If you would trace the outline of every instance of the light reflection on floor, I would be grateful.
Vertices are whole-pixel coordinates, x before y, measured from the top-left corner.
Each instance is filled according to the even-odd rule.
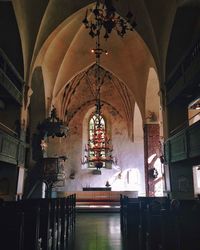
[[[74,238],[71,242],[69,249],[72,250],[123,250],[122,239],[120,227],[120,213],[77,213],[75,233]]]

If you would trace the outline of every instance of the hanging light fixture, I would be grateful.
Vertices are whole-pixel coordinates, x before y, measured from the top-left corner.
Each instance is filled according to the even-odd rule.
[[[100,48],[100,43],[99,34],[97,37],[96,48],[91,52],[95,53],[96,59],[96,93],[95,110],[93,114],[92,115],[93,122],[92,129],[92,133],[89,138],[87,145],[85,145],[85,150],[86,154],[82,160],[81,164],[88,164],[92,163],[92,166],[96,167],[97,169],[98,170],[106,166],[106,163],[111,163],[117,164],[117,162],[116,158],[112,156],[113,147],[111,141],[106,132],[106,129],[104,121],[102,112],[101,110],[103,105],[100,98],[100,90],[103,83],[101,75],[100,61],[100,57],[102,53],[107,53],[107,51]]]
[[[51,111],[50,117],[46,118],[43,122],[38,125],[38,129],[40,132],[41,138],[46,138],[50,136],[53,138],[56,137],[66,137],[69,130],[69,128],[68,127],[64,125],[63,121],[58,118],[56,113],[56,109],[53,105],[53,107]],[[43,146],[44,148],[43,142],[41,146]]]
[[[104,39],[108,39],[113,29],[114,29],[118,32],[116,33],[122,37],[126,34],[126,32],[129,30],[133,31],[137,24],[133,15],[130,11],[127,14],[125,18],[123,18],[116,13],[116,10],[112,4],[112,0],[103,0],[105,1],[96,0],[95,8],[90,10],[87,9],[86,12],[85,16],[82,22],[89,31],[89,35],[93,38],[97,36],[99,36],[101,29],[103,28],[105,32],[104,35]]]
[[[82,164],[86,164],[92,163],[93,166],[97,168],[97,170],[101,169],[107,163],[111,163],[117,164],[117,158],[112,156],[113,147],[111,141],[106,132],[105,123],[102,122],[103,117],[102,116],[101,108],[104,104],[101,104],[100,98],[96,100],[96,105],[95,103],[96,108],[94,113],[93,114],[93,132],[88,141],[87,145],[85,145],[85,150],[86,154],[82,161]]]
[[[100,34],[103,27],[105,31],[104,38],[107,39],[114,28],[119,36],[123,37],[128,30],[133,30],[136,25],[135,19],[130,25],[130,22],[133,17],[132,13],[130,12],[126,15],[126,20],[116,14],[115,9],[109,0],[101,1],[97,0],[94,10],[90,10],[93,15],[93,18],[89,20],[88,17],[88,9],[83,22],[86,28],[89,29],[89,34],[92,38],[96,37],[96,47],[90,51],[95,54],[96,60],[96,94],[95,111],[93,114],[93,132],[89,139],[85,149],[86,154],[82,160],[81,164],[88,164],[92,163],[92,166],[95,166],[98,170],[102,168],[107,163],[111,163],[117,164],[117,158],[112,156],[113,147],[110,139],[107,135],[105,125],[102,121],[103,118],[101,109],[103,105],[100,98],[100,90],[103,83],[101,78],[100,59],[102,53],[108,54],[108,51],[101,48],[100,43]]]
[[[103,105],[100,98],[100,90],[103,83],[101,76],[100,61],[100,57],[102,53],[108,54],[108,52],[100,47],[100,33],[99,33],[96,38],[96,48],[90,52],[95,53],[96,61],[96,94],[95,111],[93,114],[93,133],[90,137],[88,141],[87,146],[85,146],[85,150],[86,154],[81,163],[84,165],[85,164],[90,164],[90,163],[99,170],[103,167],[106,166],[106,163],[113,163],[117,164],[117,160],[112,155],[113,147],[110,139],[107,135],[106,131],[105,124],[101,123],[103,118],[101,109]],[[98,172],[98,174],[100,173],[102,172]]]

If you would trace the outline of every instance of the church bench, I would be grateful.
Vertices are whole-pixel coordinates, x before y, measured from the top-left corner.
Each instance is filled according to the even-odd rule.
[[[180,249],[186,250],[188,249],[195,250],[199,250],[200,248],[199,226],[200,220],[200,215],[199,211],[198,213],[191,212],[182,218],[180,218],[180,247],[181,245]],[[191,246],[192,243],[192,248]]]
[[[24,214],[20,212],[16,211],[13,211],[13,209],[11,209],[3,207],[4,208],[0,208],[0,239],[1,248],[5,250],[13,250],[11,249],[20,250],[24,250],[23,244],[24,234],[23,227],[24,229]]]
[[[19,248],[21,250],[40,250],[38,249],[47,250],[62,250],[66,249],[66,241],[69,236],[70,230],[75,222],[75,196],[71,195],[70,197],[54,199],[41,199],[23,200],[16,202],[4,202],[0,208],[2,212],[1,215],[2,218],[6,218],[4,224],[0,223],[6,227],[0,226],[1,230],[5,229],[8,231],[12,228],[18,228],[22,223],[22,230],[16,230],[23,233],[21,236],[17,234],[11,234],[9,240],[17,238],[21,244]],[[12,223],[10,228],[8,222],[6,225],[6,221],[10,214],[15,214],[17,213],[22,216],[23,214],[23,219],[20,225],[15,223],[14,219]],[[12,249],[18,249],[17,247],[15,248],[8,248],[8,250]],[[19,244],[15,242],[16,246]],[[21,218],[19,215],[17,218]]]
[[[147,197],[147,199],[143,198],[142,199],[138,198],[139,208],[139,212],[134,208],[135,204],[125,197],[122,197],[121,206],[125,209],[124,216],[128,218],[122,217],[122,230],[124,226],[127,231],[125,237],[137,240],[138,233],[135,229],[138,225],[139,220],[139,241],[138,239],[139,246],[139,250],[185,250],[199,250],[200,241],[198,231],[199,233],[200,210],[200,206],[199,202],[195,200],[191,201],[179,201],[178,206],[174,206],[173,200],[170,207],[169,205],[169,200],[166,201],[161,199],[161,204],[156,197],[152,199]],[[130,203],[130,211],[125,207],[129,205],[124,205],[124,203]],[[139,217],[134,220],[131,219],[135,216]],[[130,222],[132,221],[136,225],[132,225]],[[125,224],[129,222],[129,227]]]
[[[130,198],[126,196],[121,195],[120,200],[120,205],[121,203],[120,210],[121,226],[121,230],[125,238],[126,237],[128,240],[128,244],[129,244],[134,247],[132,248],[138,249],[139,247],[139,233],[140,217],[139,212],[140,214],[140,210],[138,198]]]
[[[76,201],[76,197],[74,194],[69,196],[65,198],[58,198],[57,200],[59,201],[60,207],[60,234],[59,232],[60,240],[60,244],[61,250],[65,250],[66,248],[67,241],[69,238],[70,232],[74,227],[75,222],[75,218],[76,214],[75,213]]]
[[[28,236],[31,233],[28,233],[30,229],[28,224],[32,223],[33,225],[35,220],[32,221],[31,214],[33,210],[39,211],[39,219],[37,219],[37,225],[34,225],[39,228],[37,228],[39,235],[40,240],[41,238],[41,245],[42,249],[46,250],[51,249],[52,243],[52,228],[50,228],[50,222],[51,204],[49,199],[33,199],[29,200],[21,200],[18,202],[18,206],[23,210],[21,211],[25,211],[25,219],[28,222],[24,224],[26,225],[27,224],[27,228],[25,228],[25,232]],[[29,244],[29,243],[30,242],[26,243]]]
[[[121,202],[120,200],[121,208],[121,229],[128,241],[134,248],[142,250],[146,250],[147,245],[149,249],[157,250],[160,245],[160,243],[157,239],[156,233],[159,237],[161,220],[159,212],[161,208],[165,203],[165,198],[162,199],[161,197],[157,198],[147,197],[129,198],[125,196],[121,195]],[[162,206],[158,200],[162,200]]]
[[[178,215],[175,211],[171,211],[166,209],[163,209],[161,212],[161,233],[162,237],[161,238],[162,246],[163,250],[181,250],[180,247],[180,235],[179,220]]]
[[[16,224],[14,219],[11,219],[13,214],[17,215],[18,213],[19,219],[23,214],[23,221],[21,224],[21,228],[23,236],[18,235],[18,237],[22,238],[23,240],[21,244],[21,249],[28,249],[33,250],[38,249],[41,244],[41,239],[39,236],[40,215],[40,213],[39,208],[33,207],[24,207],[23,205],[23,209],[19,203],[20,202],[5,202],[2,207],[1,210],[1,217],[2,215],[5,220],[11,220],[9,221],[11,222],[4,226],[5,231],[9,230],[9,226],[15,228]],[[11,242],[17,237],[12,234],[9,235],[10,239],[10,243]],[[15,248],[8,248],[8,250],[13,249]]]

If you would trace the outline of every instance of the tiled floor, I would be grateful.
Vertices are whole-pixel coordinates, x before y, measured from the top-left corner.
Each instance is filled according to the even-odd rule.
[[[70,244],[69,249],[72,250],[125,250],[122,245],[122,238],[120,228],[120,213],[77,213],[75,231],[73,239]]]

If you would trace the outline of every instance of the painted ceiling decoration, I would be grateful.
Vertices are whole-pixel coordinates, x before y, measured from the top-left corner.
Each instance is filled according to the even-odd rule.
[[[82,72],[69,82],[64,89],[61,101],[62,105],[62,115],[68,124],[76,113],[82,110],[81,107],[83,107],[87,104],[89,106],[94,106],[96,99],[96,88],[96,74],[97,66],[95,63],[89,68]],[[133,138],[133,132],[134,128],[133,124],[134,116],[134,99],[131,95],[130,91],[123,82],[116,78],[113,74],[106,70],[102,67],[100,67],[101,96],[101,101],[106,105],[110,106],[118,114],[122,114],[127,123],[128,127],[128,133],[131,138]],[[77,103],[77,97],[80,100]]]

